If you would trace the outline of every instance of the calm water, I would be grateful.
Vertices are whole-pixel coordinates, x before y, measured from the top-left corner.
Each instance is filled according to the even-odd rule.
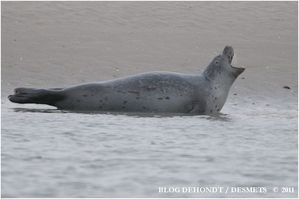
[[[116,114],[92,114],[64,112],[41,106],[29,105],[25,107],[11,104],[5,100],[2,105],[2,195],[9,197],[162,197],[203,197],[207,196],[226,197],[296,197],[297,191],[293,194],[284,193],[273,193],[271,188],[285,186],[297,186],[297,110],[278,110],[273,108],[250,106],[246,109],[237,106],[226,110],[229,114],[221,114],[217,116],[160,115]],[[231,193],[227,194],[216,193],[212,194],[200,193],[195,194],[169,193],[158,193],[158,187],[170,187],[173,186],[254,186],[269,187],[268,193],[264,194]]]

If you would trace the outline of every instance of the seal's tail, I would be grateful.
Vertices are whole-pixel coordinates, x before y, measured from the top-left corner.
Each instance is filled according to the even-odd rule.
[[[11,102],[24,104],[25,103],[32,103],[41,104],[54,105],[59,101],[63,99],[63,95],[61,94],[60,90],[51,89],[51,90],[44,89],[24,88],[16,88],[15,91],[14,95],[9,95],[8,98]]]

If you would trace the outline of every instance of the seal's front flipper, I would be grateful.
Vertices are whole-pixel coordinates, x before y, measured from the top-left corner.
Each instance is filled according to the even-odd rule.
[[[15,90],[15,94],[13,95],[9,95],[8,98],[11,102],[24,104],[25,103],[32,103],[41,104],[54,105],[59,101],[63,99],[63,96],[59,91],[42,89],[24,88],[16,88]]]
[[[194,104],[192,108],[189,113],[192,114],[204,114],[205,113],[205,109],[204,111],[202,107],[204,107],[198,104]]]
[[[65,88],[50,88],[47,90],[54,90],[58,91],[59,90],[63,90]]]

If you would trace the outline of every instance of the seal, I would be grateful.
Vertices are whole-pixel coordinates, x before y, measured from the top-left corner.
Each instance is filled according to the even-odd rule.
[[[199,114],[215,114],[221,110],[226,100],[231,86],[235,80],[245,69],[237,67],[231,65],[234,54],[233,48],[227,45],[221,54],[215,57],[202,74],[185,74],[170,72],[150,72],[112,80],[93,83],[83,84],[66,88],[37,89],[31,88],[16,88],[14,94],[7,97],[11,102],[20,103],[28,103],[45,104],[57,107],[59,109],[81,111],[106,111],[129,112],[186,113]]]

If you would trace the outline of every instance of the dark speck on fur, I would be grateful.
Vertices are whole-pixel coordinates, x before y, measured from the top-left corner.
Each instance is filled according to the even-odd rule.
[[[168,100],[171,98],[167,96],[167,97],[164,98]]]
[[[164,98],[160,97],[156,99],[161,100]]]
[[[148,86],[147,85],[146,90],[151,91],[152,90],[156,90],[156,87],[154,86]]]
[[[131,90],[127,92],[130,93],[131,93],[139,95],[141,93],[138,91]]]

